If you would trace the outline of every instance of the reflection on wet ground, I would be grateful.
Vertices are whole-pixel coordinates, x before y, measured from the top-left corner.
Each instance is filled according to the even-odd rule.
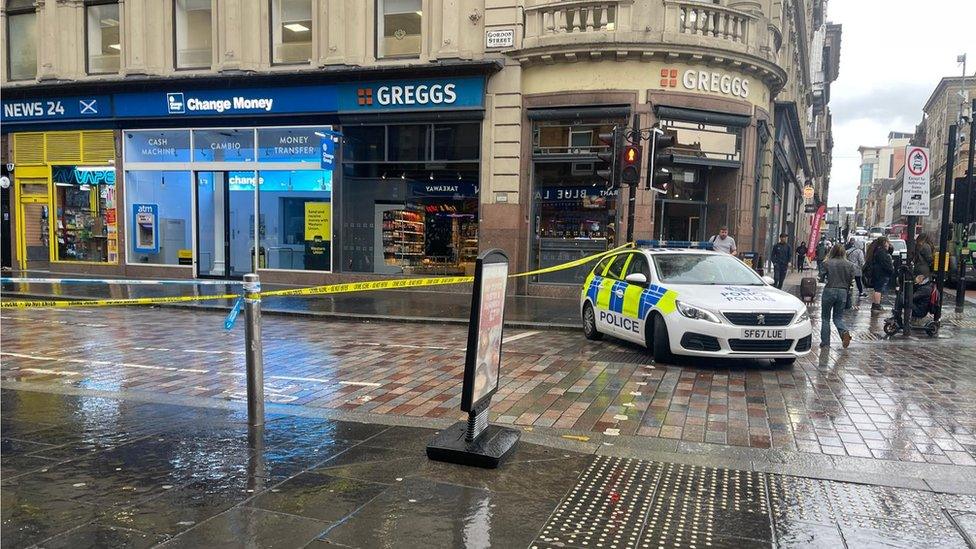
[[[966,547],[962,532],[976,518],[976,497],[836,482],[755,472],[590,455],[523,443],[509,461],[496,471],[468,468],[426,460],[423,448],[435,431],[273,414],[262,431],[249,430],[240,411],[136,402],[106,398],[6,390],[2,391],[2,547],[148,547],[163,543],[168,547],[488,547],[812,547],[913,546]]]

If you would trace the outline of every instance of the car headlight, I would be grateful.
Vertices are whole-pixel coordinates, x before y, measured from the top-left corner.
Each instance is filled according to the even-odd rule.
[[[717,323],[721,322],[717,316],[709,311],[676,300],[675,303],[680,314],[688,318],[702,320]]]
[[[810,316],[809,311],[805,310],[797,317],[793,324],[796,325],[810,320]]]

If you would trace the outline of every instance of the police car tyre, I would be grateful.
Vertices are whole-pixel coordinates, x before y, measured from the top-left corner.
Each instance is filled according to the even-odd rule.
[[[675,357],[671,351],[669,337],[667,327],[663,317],[655,315],[650,318],[653,322],[653,340],[647,345],[653,349],[653,357],[655,362],[664,363],[670,363],[674,361]]]
[[[589,340],[600,340],[603,338],[603,334],[598,331],[596,327],[596,319],[594,309],[590,303],[585,303],[582,314],[583,322],[584,336]]]

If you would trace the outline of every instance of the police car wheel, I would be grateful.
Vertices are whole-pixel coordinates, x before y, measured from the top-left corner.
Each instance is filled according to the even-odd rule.
[[[591,304],[585,303],[583,311],[583,322],[584,336],[589,340],[600,340],[603,338],[603,334],[598,331],[596,327],[594,310]]]
[[[654,361],[660,363],[666,363],[673,362],[675,357],[671,351],[667,327],[663,318],[659,316],[653,317],[653,339],[648,345],[652,349]]]

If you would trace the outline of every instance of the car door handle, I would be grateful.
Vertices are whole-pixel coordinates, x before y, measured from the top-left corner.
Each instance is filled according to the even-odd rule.
[[[620,289],[616,289],[618,290],[615,290],[615,295],[618,297],[623,297],[624,295],[624,291]]]

